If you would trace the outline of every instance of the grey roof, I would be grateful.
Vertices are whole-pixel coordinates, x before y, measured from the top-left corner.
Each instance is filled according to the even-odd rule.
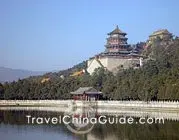
[[[82,93],[91,94],[97,94],[95,93],[100,94],[102,93],[100,92],[98,92],[95,88],[91,87],[80,87],[80,88],[73,92],[70,93],[73,94],[77,94],[75,95],[80,94],[84,94]]]
[[[149,36],[154,36],[162,34],[172,34],[166,29],[162,29],[158,30],[152,33],[153,34]]]
[[[126,36],[126,33],[122,32],[119,28],[117,24],[116,28],[111,32],[107,34],[109,35],[116,34],[125,34]]]

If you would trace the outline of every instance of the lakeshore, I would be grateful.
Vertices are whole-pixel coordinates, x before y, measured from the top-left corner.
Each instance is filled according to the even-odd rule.
[[[61,107],[65,107],[65,108],[70,106],[79,107],[83,107],[90,106],[100,108],[104,108],[108,109],[114,108],[118,109],[125,108],[133,109],[137,109],[144,110],[142,109],[148,110],[153,109],[172,110],[174,110],[179,111],[179,102],[177,101],[147,101],[149,102],[141,101],[101,101],[85,101],[63,100],[0,100],[0,108],[7,106],[11,106],[30,107],[57,107],[57,106]]]
[[[23,125],[18,125],[23,123],[25,127],[33,126],[33,129],[38,130],[38,127],[51,127],[49,130],[53,127],[54,128],[58,125],[35,125],[27,124],[27,115],[33,118],[33,119],[37,117],[39,119],[44,118],[48,119],[51,117],[57,117],[65,115],[70,115],[74,116],[85,115],[82,113],[91,113],[97,117],[100,116],[114,117],[117,116],[125,118],[129,118],[132,117],[135,121],[134,125],[124,124],[120,125],[116,124],[110,124],[108,123],[104,125],[96,124],[90,132],[85,134],[90,140],[95,139],[94,132],[97,132],[98,128],[102,129],[102,131],[108,132],[112,129],[111,133],[115,132],[105,140],[114,139],[118,139],[119,137],[117,134],[120,132],[124,133],[123,130],[129,132],[131,131],[138,135],[140,131],[143,132],[139,135],[143,135],[144,131],[141,131],[141,128],[145,130],[148,135],[148,126],[151,133],[156,131],[159,133],[158,136],[163,135],[162,131],[158,132],[157,130],[167,130],[169,127],[171,133],[171,126],[177,126],[179,119],[179,102],[159,102],[129,101],[90,101],[58,100],[0,100],[0,113],[3,117],[3,121],[7,123],[6,121],[8,120],[8,124],[15,123],[19,128]],[[143,124],[137,124],[140,118],[149,118],[152,120],[163,120],[163,124],[158,123],[150,124],[151,125],[146,124],[142,125]],[[59,124],[58,133],[69,133],[69,131],[63,124]],[[172,127],[172,135],[176,135],[178,131]],[[103,134],[99,133],[97,134],[103,136]],[[156,130],[156,126],[160,128]],[[2,126],[7,128],[7,125]],[[64,131],[60,131],[63,129],[64,127]]]
[[[178,121],[179,121],[179,109],[175,109],[151,108],[128,108],[130,107],[114,108],[110,107],[110,108],[99,107],[94,111],[99,115],[116,116],[131,116],[137,118],[142,117],[161,118],[161,117],[167,120]],[[79,112],[83,112],[83,110],[84,108],[79,106],[73,110],[70,108],[66,106],[45,106],[34,106],[30,105],[32,106],[0,106],[0,111],[31,111],[50,112],[61,112],[72,113],[78,114]]]

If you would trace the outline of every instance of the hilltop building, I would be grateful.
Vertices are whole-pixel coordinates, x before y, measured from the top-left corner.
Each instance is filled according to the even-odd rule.
[[[115,73],[116,72],[120,69],[126,69],[130,67],[140,67],[142,64],[142,58],[127,42],[128,38],[126,36],[127,34],[119,29],[118,26],[111,32],[109,33],[108,34],[107,42],[105,46],[105,51],[89,59],[87,63],[87,72],[91,74],[93,73],[96,68],[100,68],[101,67],[106,69],[110,71]]]
[[[172,43],[173,38],[173,34],[171,33],[166,29],[162,29],[158,30],[154,32],[151,34],[146,42],[146,44],[143,51],[143,55],[146,57],[145,62],[147,62],[147,61],[152,59],[153,61],[154,57],[154,52],[152,48],[156,42],[154,41],[156,41],[162,45],[164,47],[166,47]]]
[[[151,44],[154,40],[158,38],[163,40],[167,40],[167,41],[172,39],[173,37],[172,33],[171,33],[166,29],[160,29],[162,30],[158,30],[154,32],[150,35],[148,40],[148,44]]]
[[[161,29],[159,30],[158,30],[152,33],[149,37],[144,48],[144,51],[151,47],[151,46],[154,42],[155,40],[160,39],[158,40],[163,40],[162,45],[164,45],[165,46],[170,44],[173,38],[173,34],[171,33],[166,29]]]

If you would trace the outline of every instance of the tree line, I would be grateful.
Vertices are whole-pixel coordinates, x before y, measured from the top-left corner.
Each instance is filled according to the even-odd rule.
[[[93,75],[85,74],[80,76],[74,77],[69,76],[72,72],[86,67],[85,62],[82,63],[70,69],[62,71],[55,73],[49,73],[42,76],[37,76],[24,79],[16,81],[9,83],[0,84],[0,99],[18,99],[22,100],[27,99],[31,100],[56,99],[70,99],[71,97],[70,92],[75,90],[81,87],[87,86],[91,86],[103,92],[103,99],[120,100],[143,100],[147,101],[154,100],[179,100],[179,38],[172,39],[172,41],[168,41],[157,38],[154,42],[143,51],[143,55],[149,59],[144,63],[143,67],[136,69],[131,68],[127,70],[120,68],[116,75],[102,68],[96,69]],[[39,81],[44,77],[50,77],[50,81],[42,83]],[[62,79],[61,75],[66,76]]]

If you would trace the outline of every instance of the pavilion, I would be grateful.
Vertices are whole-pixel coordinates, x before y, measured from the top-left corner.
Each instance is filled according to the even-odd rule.
[[[77,91],[71,92],[71,95],[73,95],[73,99],[76,100],[92,101],[94,101],[99,100],[102,95],[102,92],[97,91],[95,88],[91,87],[81,87],[76,90]]]

